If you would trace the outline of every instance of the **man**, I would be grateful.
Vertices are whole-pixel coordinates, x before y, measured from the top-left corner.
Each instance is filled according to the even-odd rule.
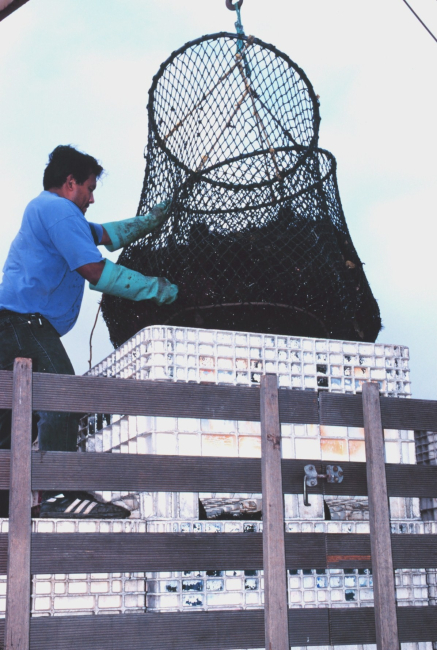
[[[79,314],[86,279],[93,290],[133,300],[152,300],[158,304],[169,304],[177,298],[178,289],[165,278],[147,277],[104,259],[96,246],[101,245],[112,251],[130,244],[162,224],[167,217],[169,202],[156,205],[148,215],[101,225],[87,222],[84,215],[93,202],[97,180],[104,170],[96,159],[69,146],[59,146],[50,154],[43,178],[44,191],[27,206],[20,229],[12,244],[3,270],[4,274],[0,289],[0,369],[12,370],[15,357],[32,357],[34,370],[47,373],[74,374],[74,369],[60,340],[74,325]],[[68,493],[44,492],[40,509],[40,517],[85,518],[109,518],[129,516],[130,511],[110,503],[100,503],[92,495],[82,492]],[[44,451],[76,451],[79,414],[39,412],[37,424],[39,448]],[[0,411],[0,449],[10,449],[10,411]]]

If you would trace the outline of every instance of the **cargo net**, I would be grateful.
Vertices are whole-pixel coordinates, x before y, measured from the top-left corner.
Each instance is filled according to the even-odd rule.
[[[153,205],[168,197],[173,197],[170,219],[158,230],[123,250],[118,262],[145,275],[164,276],[179,286],[179,297],[172,305],[157,307],[151,301],[133,302],[105,295],[101,306],[113,345],[117,347],[141,329],[154,324],[261,332],[289,335],[374,341],[381,327],[379,311],[347,229],[337,187],[335,158],[328,152],[317,148],[319,117],[317,97],[304,73],[283,53],[253,37],[219,34],[198,39],[177,51],[162,65],[151,86],[149,106],[149,135],[145,178],[138,214],[145,214]]]

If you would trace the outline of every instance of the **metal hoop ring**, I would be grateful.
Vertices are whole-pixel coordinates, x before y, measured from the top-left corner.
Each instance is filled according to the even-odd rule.
[[[226,6],[229,10],[234,11],[236,11],[236,8],[232,1],[233,0],[226,0]],[[239,0],[238,4],[238,7],[240,10],[243,3],[244,0]]]

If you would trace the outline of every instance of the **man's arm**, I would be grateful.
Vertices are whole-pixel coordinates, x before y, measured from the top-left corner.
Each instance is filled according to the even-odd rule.
[[[145,276],[138,272],[112,262],[106,258],[102,271],[96,268],[99,264],[92,264],[86,265],[80,269],[81,274],[87,273],[87,275],[100,273],[100,277],[96,284],[89,283],[90,289],[103,293],[135,301],[148,300],[152,300],[160,305],[165,304],[170,304],[177,298],[178,290],[177,286],[169,282],[166,278]]]
[[[169,216],[171,201],[168,200],[156,205],[145,215],[139,216],[129,219],[101,224],[103,231],[103,237],[100,243],[106,246],[110,252],[117,250],[130,244],[154,230],[164,222]]]
[[[102,274],[105,263],[103,259],[101,262],[91,263],[82,266],[76,269],[79,274],[86,280],[95,286],[97,284]],[[112,242],[104,226],[102,226],[103,232],[102,238],[100,244],[103,245],[111,245]]]
[[[102,274],[105,264],[105,260],[99,262],[89,263],[84,265],[76,269],[79,274],[85,279],[92,284],[95,285],[97,284]],[[109,240],[109,237],[106,232],[106,236]],[[105,236],[105,230],[104,232],[104,238]]]
[[[165,278],[149,277],[113,263],[109,260],[104,260],[100,262],[86,264],[76,269],[79,274],[90,282],[90,289],[136,301],[149,299],[160,305],[172,303],[177,297],[178,291],[177,286],[172,284]]]
[[[103,225],[102,227],[103,231],[103,235],[101,240],[100,245],[110,246],[112,245],[112,241],[107,231]]]

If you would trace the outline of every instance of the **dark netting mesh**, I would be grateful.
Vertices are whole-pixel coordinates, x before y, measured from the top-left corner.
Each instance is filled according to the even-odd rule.
[[[149,301],[133,302],[105,295],[102,307],[113,345],[118,346],[142,328],[154,324],[162,324],[374,341],[381,327],[379,312],[347,229],[337,187],[335,158],[328,152],[317,148],[319,117],[317,97],[304,73],[284,54],[257,39],[223,33],[198,39],[175,52],[161,67],[150,88],[149,127],[146,173],[138,214],[143,214],[166,197],[173,197],[170,219],[157,231],[123,250],[118,262],[146,275],[164,276],[179,286],[179,298],[171,305],[158,307]]]

